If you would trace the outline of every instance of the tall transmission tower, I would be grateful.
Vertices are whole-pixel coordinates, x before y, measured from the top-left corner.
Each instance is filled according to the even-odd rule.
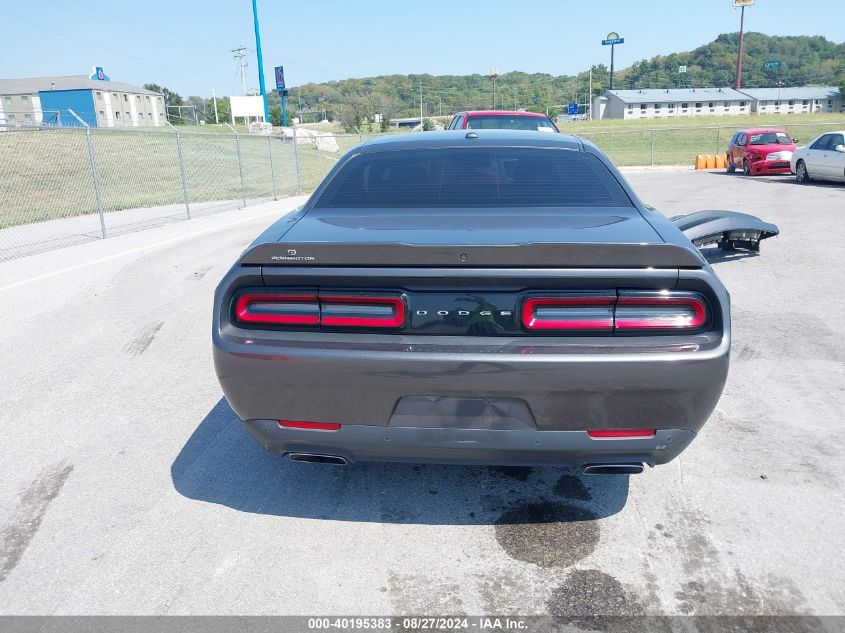
[[[240,45],[238,48],[230,50],[233,54],[233,59],[238,63],[243,96],[247,94],[246,79],[246,68],[248,64],[246,57],[247,51],[246,47]]]

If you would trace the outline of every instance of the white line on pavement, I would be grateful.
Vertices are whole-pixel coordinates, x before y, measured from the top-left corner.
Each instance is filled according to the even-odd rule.
[[[286,215],[277,209],[266,213],[251,216],[246,218],[178,236],[118,253],[66,268],[53,271],[0,287],[0,293],[29,283],[46,279],[65,273],[77,270],[124,256],[156,248],[186,239],[193,238],[197,236],[251,221],[270,215]]]

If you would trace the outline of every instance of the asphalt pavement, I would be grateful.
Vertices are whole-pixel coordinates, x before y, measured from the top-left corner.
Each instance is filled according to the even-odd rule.
[[[707,208],[752,212],[780,226],[781,236],[764,242],[761,255],[710,256],[732,295],[734,332],[732,367],[725,393],[703,432],[678,460],[636,476],[577,477],[557,468],[496,468],[364,463],[347,468],[292,463],[262,450],[244,431],[222,396],[213,370],[210,343],[212,297],[215,285],[246,245],[269,223],[299,203],[297,198],[228,212],[0,263],[0,429],[0,614],[577,614],[845,614],[845,448],[845,246],[845,185],[797,185],[788,177],[749,178],[685,170],[639,169],[625,171],[642,199],[670,216]]]

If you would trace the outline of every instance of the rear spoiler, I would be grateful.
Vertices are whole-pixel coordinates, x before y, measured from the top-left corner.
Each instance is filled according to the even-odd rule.
[[[523,268],[702,268],[704,262],[699,253],[693,249],[670,243],[646,244],[622,243],[532,243],[513,245],[478,246],[470,245],[436,245],[393,243],[275,243],[256,244],[242,256],[241,263],[249,265],[335,266],[378,267],[456,267]]]
[[[724,250],[747,250],[759,252],[761,240],[779,235],[779,229],[776,225],[766,222],[755,216],[737,212],[718,210],[707,210],[685,215],[669,218],[697,248],[714,245]]]

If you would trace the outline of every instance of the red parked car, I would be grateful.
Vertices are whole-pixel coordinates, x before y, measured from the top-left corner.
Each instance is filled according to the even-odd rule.
[[[732,173],[740,168],[747,176],[766,174],[791,173],[790,162],[792,155],[796,148],[797,139],[793,139],[788,133],[782,130],[769,128],[743,130],[736,132],[730,141],[726,156],[727,172]]]
[[[507,111],[491,110],[489,111],[468,111],[456,113],[453,117],[447,129],[451,130],[472,129],[503,129],[528,130],[558,133],[558,129],[548,116],[544,114],[524,111]]]

